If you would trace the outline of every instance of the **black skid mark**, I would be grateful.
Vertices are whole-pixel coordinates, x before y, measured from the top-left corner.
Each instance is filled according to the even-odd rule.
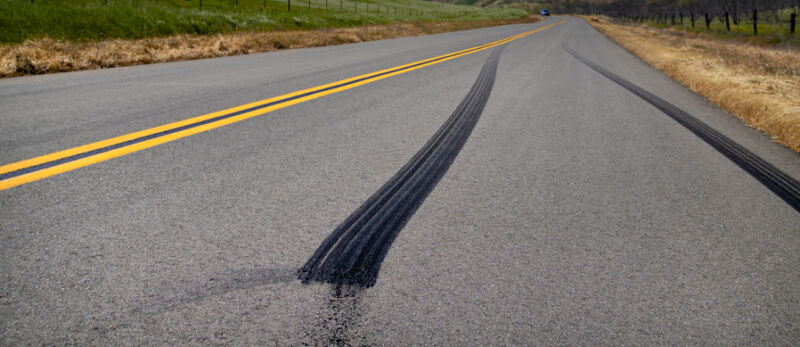
[[[331,233],[299,271],[299,279],[304,283],[315,281],[336,285],[370,287],[375,284],[381,264],[395,238],[435,186],[448,170],[475,127],[491,93],[500,56],[504,46],[500,46],[494,50],[484,65],[474,85],[452,114],[422,149],[386,183]]]

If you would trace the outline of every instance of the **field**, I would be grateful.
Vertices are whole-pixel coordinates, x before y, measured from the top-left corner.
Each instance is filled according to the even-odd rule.
[[[46,38],[84,42],[111,39],[137,39],[174,36],[183,34],[202,35],[222,33],[278,31],[349,27],[410,22],[492,20],[521,18],[527,15],[524,11],[513,9],[488,9],[417,0],[131,0],[0,0],[0,44],[18,44],[25,41]],[[291,1],[291,11],[287,11],[290,4],[286,1]]]
[[[713,33],[717,38],[745,40],[751,43],[773,45],[779,44],[800,45],[800,28],[796,28],[794,36],[790,32],[790,14],[796,10],[787,9],[774,13],[758,13],[758,35],[754,35],[752,13],[748,13],[745,18],[737,23],[729,18],[730,30],[728,32],[724,16],[712,18],[707,28],[704,16],[696,16],[694,28],[692,26],[690,17],[684,16],[682,24],[679,17],[675,18],[676,24],[672,25],[672,17],[660,23],[653,21],[646,21],[645,23],[656,28],[674,28],[696,33]]]
[[[607,36],[642,59],[729,112],[751,126],[767,133],[775,140],[800,153],[800,58],[800,48],[790,45],[774,46],[758,45],[740,40],[721,40],[712,33],[693,33],[675,28],[657,28],[625,22],[616,22],[604,17],[588,17],[588,21]]]

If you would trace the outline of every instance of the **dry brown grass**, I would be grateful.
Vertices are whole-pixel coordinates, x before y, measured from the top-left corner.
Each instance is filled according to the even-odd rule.
[[[509,24],[538,22],[538,16],[518,19],[452,22],[405,23],[348,28],[325,29],[305,31],[267,32],[220,34],[210,36],[198,36],[182,35],[169,37],[134,40],[109,40],[98,42],[66,42],[47,39],[28,41],[18,45],[0,47],[0,77],[5,77],[113,67],[244,54],[290,48],[313,47],[412,36]]]
[[[800,51],[796,48],[772,48],[739,42],[718,40],[709,35],[695,34],[669,29],[657,29],[633,24],[613,22],[606,18],[587,18],[588,22],[620,45],[650,64],[732,114],[744,120],[748,125],[768,133],[775,140],[800,153],[800,58]]]

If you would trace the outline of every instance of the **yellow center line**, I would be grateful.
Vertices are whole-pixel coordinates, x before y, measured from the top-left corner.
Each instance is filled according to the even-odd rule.
[[[559,22],[489,43],[423,60],[370,73],[270,98],[188,119],[163,125],[69,149],[0,166],[0,174],[6,173],[42,164],[118,144],[145,136],[151,135],[225,115],[289,98],[329,88],[330,89],[216,121],[93,155],[17,176],[0,181],[0,190],[3,190],[83,167],[172,141],[185,137],[261,115],[280,109],[394,76],[498,46],[549,28],[564,22],[566,17]],[[357,80],[361,81],[333,88],[332,87]]]

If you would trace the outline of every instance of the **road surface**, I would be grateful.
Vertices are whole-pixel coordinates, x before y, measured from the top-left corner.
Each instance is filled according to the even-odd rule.
[[[800,216],[790,194],[772,189],[773,179],[747,170],[748,166],[642,97],[587,64],[594,64],[693,117],[789,179],[778,183],[791,187],[800,176],[798,155],[776,144],[610,42],[582,19],[554,17],[540,22],[400,39],[211,59],[0,80],[0,166],[287,94],[476,47],[485,48],[278,108],[254,117],[177,138],[0,190],[0,344],[205,344],[310,345],[665,344],[798,344],[800,338]],[[385,249],[354,258],[337,258],[324,251],[324,241],[382,191],[398,201],[385,215],[398,218],[386,237],[360,230],[355,238],[369,246],[378,238]],[[369,258],[373,276],[351,281],[338,266]],[[411,197],[387,189],[406,169],[421,180],[419,186],[397,185]],[[312,255],[319,250],[335,267],[313,266]],[[411,162],[428,149],[435,151],[418,165]],[[480,47],[512,36],[515,40]]]

